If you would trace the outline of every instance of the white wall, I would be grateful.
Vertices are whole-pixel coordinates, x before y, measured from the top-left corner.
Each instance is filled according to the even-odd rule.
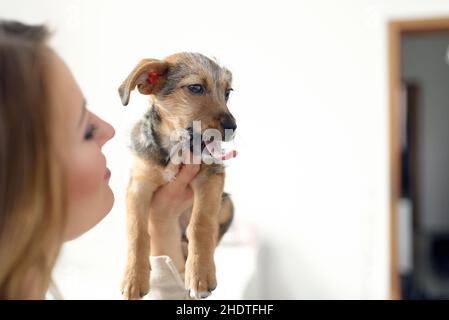
[[[137,61],[144,57],[161,57],[178,51],[191,50],[217,56],[234,73],[235,83],[230,108],[238,120],[238,147],[241,155],[229,165],[226,189],[234,194],[239,225],[256,225],[261,246],[258,281],[250,287],[248,297],[285,299],[388,298],[388,272],[388,181],[386,21],[390,18],[449,14],[449,1],[390,0],[374,1],[365,0],[241,1],[56,1],[0,1],[0,15],[30,21],[48,21],[57,31],[53,40],[54,46],[72,67],[88,99],[90,108],[117,127],[117,137],[104,149],[113,173],[111,183],[116,195],[116,205],[108,218],[89,234],[68,245],[62,258],[63,269],[57,277],[64,278],[69,298],[79,296],[70,292],[85,290],[83,297],[95,298],[116,297],[106,289],[112,282],[118,285],[125,260],[124,192],[129,164],[125,147],[130,124],[143,112],[146,99],[133,95],[130,107],[123,108],[116,93],[117,87]],[[87,276],[85,268],[93,271]]]

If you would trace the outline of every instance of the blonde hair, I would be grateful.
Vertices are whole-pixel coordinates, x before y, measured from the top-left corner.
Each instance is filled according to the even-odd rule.
[[[51,279],[51,272],[63,241],[65,218],[65,193],[63,171],[52,146],[51,123],[51,111],[48,92],[48,64],[50,50],[45,43],[48,33],[45,27],[24,25],[20,23],[0,20],[0,299],[44,298]]]

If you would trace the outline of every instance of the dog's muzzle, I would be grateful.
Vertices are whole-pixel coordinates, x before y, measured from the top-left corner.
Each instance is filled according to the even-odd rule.
[[[227,114],[223,114],[220,118],[220,123],[221,127],[225,130],[230,130],[235,131],[237,127],[237,126],[236,122],[234,118],[231,114],[225,113]]]
[[[216,160],[226,160],[234,158],[238,155],[236,150],[227,151],[223,149],[222,150],[221,141],[216,141],[212,138],[206,141],[202,139],[201,134],[194,132],[192,126],[186,129],[189,134],[190,138],[190,151],[194,154],[199,151],[200,151],[203,156],[206,155]],[[194,148],[194,143],[199,140],[201,138],[201,149],[199,150]],[[233,138],[234,134],[232,133],[230,140]]]

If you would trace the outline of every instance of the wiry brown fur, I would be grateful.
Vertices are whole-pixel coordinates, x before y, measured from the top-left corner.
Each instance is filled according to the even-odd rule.
[[[225,91],[231,88],[232,76],[229,71],[203,55],[192,53],[180,53],[168,57],[163,60],[149,59],[142,60],[118,89],[124,105],[128,104],[130,93],[136,86],[141,94],[151,94],[153,103],[145,117],[136,124],[132,132],[132,150],[135,156],[127,192],[128,261],[122,287],[126,299],[138,299],[149,291],[150,261],[150,236],[147,229],[151,197],[157,188],[166,183],[176,175],[181,167],[170,162],[169,153],[175,142],[169,140],[170,134],[177,128],[188,128],[195,121],[201,120],[202,130],[213,128],[219,130],[224,137],[224,131],[220,124],[220,118],[224,114],[231,116],[224,99]],[[202,163],[200,171],[191,184],[194,194],[193,208],[182,216],[180,223],[181,227],[186,228],[185,249],[186,259],[185,280],[186,288],[201,295],[216,288],[215,266],[213,256],[216,245],[228,228],[233,216],[233,207],[230,197],[223,193],[225,174],[223,165],[219,164],[206,165]],[[194,84],[203,84],[207,89],[204,95],[195,95],[188,91],[187,86]],[[158,82],[151,84],[147,80],[148,72],[155,72],[159,74]]]

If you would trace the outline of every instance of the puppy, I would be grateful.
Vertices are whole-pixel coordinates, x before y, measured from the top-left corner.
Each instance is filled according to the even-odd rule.
[[[207,130],[214,130],[227,140],[232,139],[237,123],[226,105],[231,91],[232,75],[230,71],[220,66],[212,60],[198,53],[177,53],[162,60],[152,59],[145,59],[139,62],[119,88],[120,97],[124,107],[128,104],[131,92],[136,86],[141,94],[151,95],[152,104],[143,118],[134,125],[131,135],[131,148],[134,160],[132,166],[126,197],[127,211],[128,252],[127,266],[122,284],[122,291],[125,299],[139,299],[149,292],[150,265],[149,261],[151,236],[148,232],[149,209],[153,193],[161,186],[174,179],[181,166],[180,161],[173,161],[186,144],[185,134],[176,134],[181,129],[191,141],[205,134]],[[226,159],[236,156],[235,150],[226,154],[215,151],[221,147],[215,134],[196,146],[190,145],[195,160],[203,160],[200,171],[191,183],[194,194],[193,207],[182,215],[180,225],[183,231],[186,250],[185,285],[192,298],[206,298],[217,285],[214,260],[214,251],[219,241],[228,228],[233,218],[233,205],[229,195],[223,192],[225,173],[223,163],[219,161],[204,163],[204,155],[209,156],[209,160]]]

